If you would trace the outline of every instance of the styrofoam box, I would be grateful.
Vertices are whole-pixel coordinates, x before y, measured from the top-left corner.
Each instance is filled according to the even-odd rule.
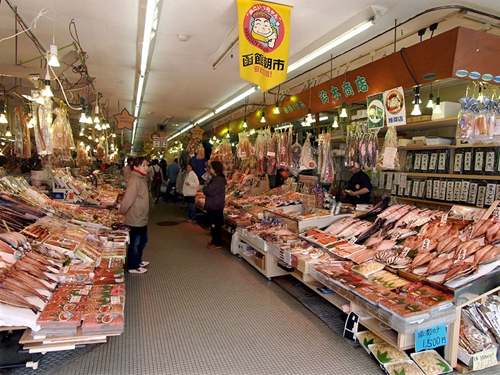
[[[441,113],[434,113],[434,110],[431,119],[434,120],[450,118],[457,117],[459,112],[461,108],[462,107],[460,103],[450,102],[441,102],[440,105],[441,109]]]
[[[398,145],[403,147],[413,143],[413,140],[409,139],[400,138],[399,140],[398,138]]]
[[[452,143],[452,139],[450,138],[433,137],[429,137],[425,139],[426,145],[449,145]]]

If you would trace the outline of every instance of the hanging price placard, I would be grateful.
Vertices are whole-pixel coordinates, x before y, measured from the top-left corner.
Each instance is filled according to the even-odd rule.
[[[441,324],[433,327],[415,331],[415,351],[418,352],[418,351],[432,349],[446,345],[447,343],[446,324]]]

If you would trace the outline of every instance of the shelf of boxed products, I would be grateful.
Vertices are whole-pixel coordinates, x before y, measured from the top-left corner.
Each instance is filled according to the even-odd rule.
[[[435,178],[428,176],[422,175],[422,178],[412,177],[406,179],[406,183],[397,187],[393,186],[392,195],[398,199],[414,202],[426,203],[433,205],[451,206],[457,204],[480,207],[488,207],[492,205],[494,201],[500,199],[500,186],[494,178],[483,179],[479,178],[475,179],[444,178]]]
[[[500,178],[500,176],[496,175],[491,175],[457,174],[426,173],[408,172],[403,172],[410,178],[441,178],[464,179],[484,180],[493,181],[498,181]]]

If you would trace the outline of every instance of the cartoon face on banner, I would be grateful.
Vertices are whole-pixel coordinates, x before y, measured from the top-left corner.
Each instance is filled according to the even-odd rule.
[[[267,53],[279,47],[283,40],[285,31],[281,16],[278,12],[267,4],[255,4],[247,11],[243,23],[243,31],[245,36],[249,43]]]

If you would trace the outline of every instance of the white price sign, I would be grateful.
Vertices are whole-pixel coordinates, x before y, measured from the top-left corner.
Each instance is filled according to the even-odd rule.
[[[496,365],[498,363],[496,357],[497,348],[494,349],[491,349],[480,352],[473,355],[472,356],[472,370],[475,371],[479,370]]]

